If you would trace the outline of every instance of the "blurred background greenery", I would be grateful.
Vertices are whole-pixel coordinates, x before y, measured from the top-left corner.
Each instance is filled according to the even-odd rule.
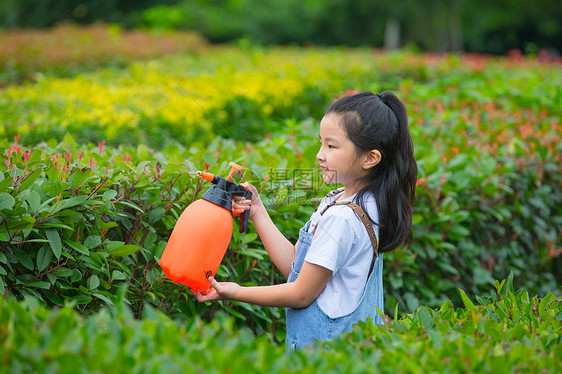
[[[562,2],[558,0],[537,0],[532,2],[521,0],[404,0],[400,1],[368,0],[228,0],[44,0],[3,0],[0,4],[0,28],[47,28],[66,21],[82,24],[101,22],[118,24],[125,28],[146,28],[154,30],[184,29],[197,31],[211,42],[239,42],[263,45],[281,44],[369,46],[390,49],[405,47],[425,51],[442,51],[504,54],[513,49],[518,49],[527,54],[538,54],[540,50],[557,57],[562,49]]]

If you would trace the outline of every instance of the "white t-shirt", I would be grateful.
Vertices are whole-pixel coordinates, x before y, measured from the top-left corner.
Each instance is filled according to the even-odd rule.
[[[365,227],[352,208],[345,205],[336,205],[327,209],[324,214],[320,215],[326,206],[334,201],[343,194],[343,190],[335,194],[328,194],[321,202],[311,217],[311,223],[308,231],[312,233],[316,225],[312,242],[304,261],[318,265],[333,271],[333,275],[317,299],[318,306],[330,317],[335,318],[348,314],[354,310],[358,304],[365,287],[374,252],[372,244]],[[363,199],[365,210],[374,222],[379,223],[378,211],[375,198],[372,194],[365,194]],[[352,196],[338,201],[354,201],[356,194]],[[378,240],[379,234],[378,226],[372,225]]]

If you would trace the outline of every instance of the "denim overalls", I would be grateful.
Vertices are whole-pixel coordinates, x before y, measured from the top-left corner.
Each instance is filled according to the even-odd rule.
[[[370,316],[374,324],[384,324],[375,307],[376,305],[380,310],[384,310],[383,288],[382,279],[383,257],[381,252],[375,260],[360,301],[356,308],[349,314],[335,318],[330,317],[321,310],[316,300],[306,308],[286,308],[286,322],[287,326],[286,351],[301,349],[304,345],[313,343],[317,340],[322,341],[329,340],[343,333],[351,331],[353,324],[365,320]],[[308,232],[310,221],[299,231],[299,243],[287,282],[292,282],[296,280],[303,264],[304,260],[312,242],[313,234]]]

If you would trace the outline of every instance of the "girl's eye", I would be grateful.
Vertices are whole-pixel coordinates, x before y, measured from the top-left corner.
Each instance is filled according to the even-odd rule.
[[[329,150],[330,149],[334,149],[335,147],[332,145],[328,145]]]

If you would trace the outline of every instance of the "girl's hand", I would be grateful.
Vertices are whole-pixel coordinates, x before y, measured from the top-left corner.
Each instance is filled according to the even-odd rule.
[[[200,290],[198,289],[195,295],[198,302],[203,302],[221,300],[228,300],[233,298],[235,293],[240,287],[238,284],[231,282],[218,282],[212,277],[207,278],[211,284],[212,288],[205,294],[201,294]]]
[[[250,210],[249,217],[251,220],[255,214],[260,210],[265,208],[260,198],[259,193],[255,187],[249,183],[245,182],[240,185],[252,193],[252,199],[250,200],[240,196],[233,196],[232,201],[232,212],[237,215],[241,214],[245,211]]]

